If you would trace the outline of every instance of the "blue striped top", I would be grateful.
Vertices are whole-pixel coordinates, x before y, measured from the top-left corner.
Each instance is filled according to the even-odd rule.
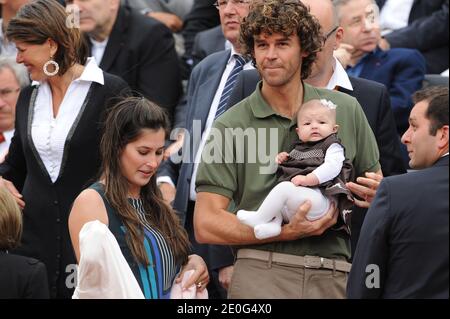
[[[146,219],[142,200],[138,199],[128,199],[130,203],[135,209],[144,231],[144,246],[148,257],[149,265],[144,265],[135,261],[130,248],[126,242],[126,229],[122,222],[120,217],[116,212],[109,204],[104,194],[103,185],[99,183],[95,183],[90,188],[95,190],[99,193],[103,200],[107,211],[109,222],[108,226],[110,230],[116,238],[123,254],[135,276],[141,288],[146,299],[166,299],[170,298],[170,290],[174,279],[178,271],[172,250],[163,236],[160,231],[151,226]]]

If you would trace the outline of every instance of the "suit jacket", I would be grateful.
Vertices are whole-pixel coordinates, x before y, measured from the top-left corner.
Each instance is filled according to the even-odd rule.
[[[214,6],[215,0],[195,0],[192,8],[190,13],[186,17],[184,23],[184,27],[182,33],[185,40],[185,44],[186,54],[190,56],[191,54],[196,35],[201,31],[207,30],[216,26],[220,24],[220,20],[218,12]]]
[[[348,281],[347,296],[351,298],[449,298],[449,156],[447,155],[429,168],[398,176],[385,178],[380,185],[376,196],[366,217]],[[378,276],[379,284],[379,289],[369,289],[366,285],[368,275]],[[367,271],[367,265],[376,265],[379,269]]]
[[[418,49],[425,56],[427,64],[427,73],[440,73],[449,68],[448,60],[449,52],[449,27],[448,23],[449,17],[449,0],[414,0],[411,12],[409,18],[409,25],[404,28],[396,30],[385,36],[392,48],[407,48]],[[381,9],[387,0],[375,0]]]
[[[9,254],[0,251],[0,299],[45,299],[49,298],[49,294],[46,269],[44,264],[35,259],[26,257]]]
[[[158,176],[170,176],[177,188],[176,195],[173,206],[179,215],[183,224],[185,224],[190,194],[190,184],[194,167],[194,160],[199,147],[201,135],[204,131],[207,118],[209,114],[210,108],[219,85],[231,52],[227,50],[210,55],[194,68],[190,79],[187,96],[187,103],[185,107],[185,127],[187,131],[183,150],[184,156],[182,164],[175,163],[171,158],[161,165]],[[215,246],[214,251],[214,257],[211,257],[209,265],[211,269],[218,269],[233,264],[234,258],[230,249],[226,246]],[[194,128],[194,121],[198,121],[200,126]]]
[[[406,173],[406,169],[402,158],[399,138],[395,128],[395,123],[390,105],[390,101],[388,93],[384,85],[371,81],[359,78],[349,77],[354,90],[352,91],[339,87],[339,91],[346,93],[356,98],[360,104],[375,135],[380,153],[380,162],[384,176],[388,176]],[[239,76],[229,100],[229,106],[234,105],[253,93],[260,78],[259,73],[255,70],[243,71]],[[351,239],[352,251],[355,251],[358,240],[361,227],[367,210],[358,207],[354,207],[351,222]]]
[[[182,58],[182,76],[183,80],[189,79],[193,66],[193,61],[192,52],[196,35],[200,32],[214,27],[221,24],[218,12],[214,6],[215,0],[195,0],[190,13],[185,18],[182,33],[183,39],[184,37],[185,52]]]
[[[425,61],[422,55],[417,50],[405,49],[392,49],[388,51],[383,51],[377,48],[374,52],[363,58],[363,66],[360,77],[378,82],[383,84],[387,87],[391,99],[391,103],[398,132],[401,136],[406,131],[409,125],[408,123],[409,115],[413,105],[412,94],[422,88],[426,69]]]
[[[66,266],[76,264],[68,230],[68,218],[72,203],[83,189],[96,179],[100,166],[99,144],[101,136],[105,110],[114,102],[113,98],[125,91],[129,87],[120,78],[104,73],[105,85],[93,82],[81,110],[70,131],[65,144],[62,164],[58,179],[53,183],[36,149],[31,136],[31,126],[34,107],[34,101],[37,91],[35,87],[29,87],[22,90],[17,103],[15,133],[5,162],[0,165],[0,175],[14,183],[24,197],[26,205],[23,211],[23,233],[21,246],[13,252],[25,256],[32,257],[44,262],[47,268],[49,284],[52,298],[56,296],[70,298],[72,291],[66,287],[65,280],[70,273],[66,273]]]
[[[126,6],[121,6],[120,8],[101,62],[99,66],[103,71],[119,76],[127,82],[132,89],[166,109],[172,120],[174,110],[182,94],[181,77],[178,58],[174,45],[173,35],[168,28],[156,20],[145,16]],[[92,45],[89,39],[88,44]]]
[[[192,54],[193,58],[193,66],[197,65],[201,61],[206,57],[211,54],[217,52],[225,50],[225,44],[226,40],[223,34],[222,28],[219,24],[219,26],[213,28],[205,31],[199,32],[195,38],[193,50]]]
[[[193,68],[205,58],[213,53],[219,52],[225,50],[225,44],[226,40],[223,34],[222,28],[219,24],[219,26],[200,32],[196,35],[194,44],[189,68]],[[174,126],[175,128],[184,127],[185,119],[185,114],[186,96],[184,96],[182,100],[176,108],[175,113]]]

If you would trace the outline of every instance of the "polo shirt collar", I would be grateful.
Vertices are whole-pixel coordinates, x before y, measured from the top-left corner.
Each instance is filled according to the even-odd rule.
[[[262,82],[261,80],[257,85],[255,92],[250,97],[250,104],[252,111],[253,115],[257,118],[266,118],[277,114],[272,108],[266,101],[263,97],[261,92]]]
[[[252,110],[253,115],[257,118],[266,118],[274,115],[281,116],[275,112],[273,108],[269,105],[263,97],[261,92],[262,82],[261,80],[257,86],[255,91],[250,97],[250,106]],[[320,99],[320,96],[314,87],[302,81],[303,87],[303,103],[313,99]],[[292,121],[296,123],[296,118]]]

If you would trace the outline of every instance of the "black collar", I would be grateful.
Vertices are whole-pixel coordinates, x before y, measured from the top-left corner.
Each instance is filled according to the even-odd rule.
[[[125,46],[126,42],[127,32],[131,19],[130,17],[132,10],[129,6],[123,5],[119,7],[117,17],[110,34],[109,33],[108,41],[102,60],[100,63],[99,67],[106,72],[108,72],[112,65],[116,57],[121,50],[121,48]],[[87,37],[89,47],[92,53],[92,45],[91,41]]]

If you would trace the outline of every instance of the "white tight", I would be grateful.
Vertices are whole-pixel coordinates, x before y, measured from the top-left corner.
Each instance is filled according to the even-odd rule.
[[[300,186],[296,186],[291,182],[282,182],[272,189],[263,202],[257,211],[238,210],[237,215],[238,219],[243,223],[254,228],[256,238],[263,239],[276,236],[280,234],[282,221],[288,222],[297,211],[300,205],[304,203],[306,200],[310,200],[312,204],[311,208],[306,217],[310,221],[319,219],[325,215],[329,209],[330,201],[327,197],[323,196],[321,192],[318,188],[313,188]]]

